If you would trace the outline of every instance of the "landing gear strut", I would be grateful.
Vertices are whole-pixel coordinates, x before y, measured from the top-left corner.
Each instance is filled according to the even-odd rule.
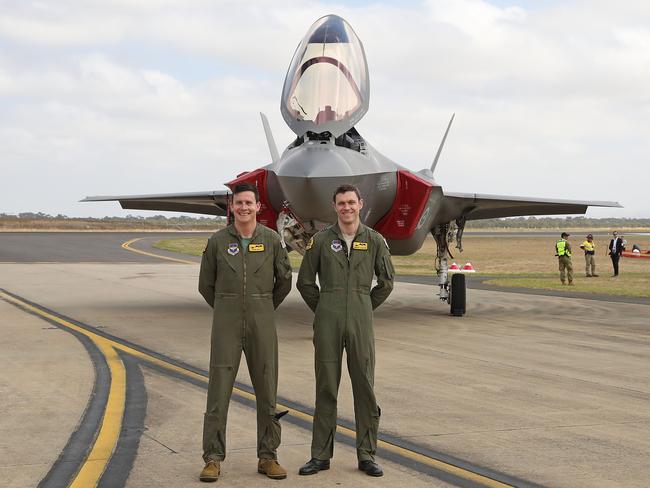
[[[303,224],[294,213],[289,202],[284,200],[283,206],[276,223],[277,230],[281,238],[282,246],[296,251],[302,255],[304,254],[311,235],[305,228]]]
[[[435,240],[437,249],[436,253],[435,266],[437,274],[437,281],[436,283],[439,287],[439,298],[444,301],[450,304],[450,314],[456,316],[461,316],[465,314],[466,308],[466,289],[465,276],[457,273],[453,273],[450,278],[448,263],[448,257],[454,258],[449,249],[451,243],[456,242],[456,247],[462,253],[462,239],[465,223],[465,218],[460,218],[453,222],[435,226],[431,232]]]

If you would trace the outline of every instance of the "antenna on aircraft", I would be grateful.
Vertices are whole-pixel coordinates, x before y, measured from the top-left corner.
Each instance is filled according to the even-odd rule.
[[[437,152],[431,167],[431,173],[433,173],[437,164],[440,155],[448,134],[453,121],[455,116],[455,113],[453,113],[448,125]]]
[[[269,123],[268,119],[264,113],[260,112],[262,123],[265,133],[271,157],[273,164],[279,160],[279,155]]]

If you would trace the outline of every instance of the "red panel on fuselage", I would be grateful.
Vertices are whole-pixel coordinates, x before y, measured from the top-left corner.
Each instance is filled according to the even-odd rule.
[[[278,214],[271,205],[268,195],[267,178],[267,170],[263,169],[253,171],[242,174],[235,179],[225,184],[233,191],[236,185],[243,183],[250,183],[256,186],[258,190],[261,206],[260,211],[257,216],[257,221],[273,230],[277,230],[276,225]]]
[[[390,211],[373,227],[386,238],[395,240],[406,239],[412,236],[416,229],[417,225],[428,202],[432,189],[432,184],[407,171],[397,171],[397,187],[395,199]]]

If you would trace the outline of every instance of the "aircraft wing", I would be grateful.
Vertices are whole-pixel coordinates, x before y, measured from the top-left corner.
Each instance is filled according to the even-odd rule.
[[[584,214],[589,206],[604,207],[622,207],[618,202],[602,201],[559,200],[549,199],[538,199],[525,197],[492,195],[468,193],[445,193],[443,199],[443,204],[449,214],[465,216],[467,220],[475,220],[516,216],[578,214]]]
[[[228,192],[224,191],[210,191],[206,192],[201,192],[170,194],[136,195],[108,196],[90,196],[83,199],[81,202],[118,201],[123,209],[170,211],[223,216],[227,215],[228,196]]]

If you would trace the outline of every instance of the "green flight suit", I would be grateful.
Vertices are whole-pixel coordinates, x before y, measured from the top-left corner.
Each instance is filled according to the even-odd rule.
[[[308,246],[299,272],[297,287],[308,306],[315,312],[313,341],[315,349],[316,403],[314,418],[311,457],[325,461],[332,457],[337,414],[337,397],[340,380],[343,349],[346,350],[348,370],[351,378],[354,400],[357,457],[361,461],[375,459],[380,412],[374,393],[374,376],[375,356],[372,311],[385,301],[393,287],[394,271],[387,244],[379,233],[361,224],[355,236],[348,259],[346,244],[339,227],[335,224],[315,235]],[[377,275],[377,285],[371,289],[373,275]],[[320,289],[316,284],[317,273]]]
[[[199,282],[199,291],[209,305],[214,308],[212,327],[209,383],[203,434],[204,460],[223,460],[225,455],[227,411],[242,352],[245,354],[257,404],[257,449],[259,458],[277,459],[276,451],[280,441],[280,423],[275,417],[278,369],[277,335],[274,320],[274,311],[290,291],[292,274],[286,250],[282,247],[278,234],[258,223],[247,248],[243,250],[241,239],[233,225],[219,231],[210,237],[202,258]]]

